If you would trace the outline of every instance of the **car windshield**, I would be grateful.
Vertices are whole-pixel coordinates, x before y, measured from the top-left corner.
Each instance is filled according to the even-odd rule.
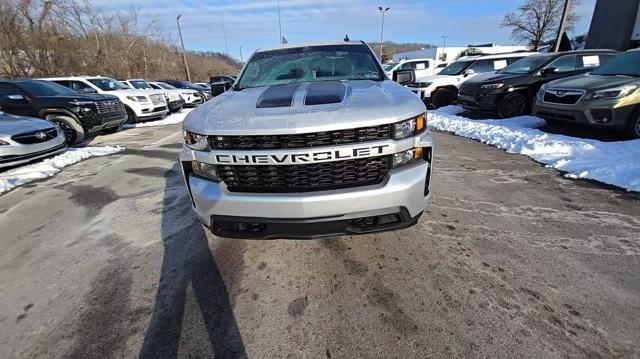
[[[591,73],[595,75],[610,76],[625,76],[640,77],[640,51],[635,51],[622,54],[613,59],[592,72]]]
[[[496,73],[509,74],[527,74],[538,70],[545,64],[555,55],[550,54],[548,55],[534,55],[523,58],[505,67]]]
[[[68,95],[74,95],[78,93],[66,87],[52,82],[46,81],[23,81],[16,84],[29,94],[36,96],[45,96]]]
[[[385,71],[390,71],[400,63],[398,62],[395,62],[391,63],[385,64],[384,63],[383,68]]]
[[[157,82],[159,83],[154,83],[158,86],[165,89],[177,89],[177,88],[173,86],[163,82]]]
[[[153,88],[150,84],[145,81],[141,80],[130,80],[129,83],[136,89],[153,89]]]
[[[247,88],[286,84],[338,80],[384,80],[385,76],[381,72],[379,66],[368,47],[361,45],[334,45],[332,46],[313,46],[258,52],[252,56],[238,82],[237,90]]]
[[[96,78],[94,79],[89,79],[88,81],[92,83],[94,85],[100,88],[101,90],[106,91],[122,90],[127,89],[129,89],[117,81],[113,79],[109,78]]]
[[[458,75],[460,74],[474,62],[475,61],[457,61],[447,66],[438,73],[438,75]]]

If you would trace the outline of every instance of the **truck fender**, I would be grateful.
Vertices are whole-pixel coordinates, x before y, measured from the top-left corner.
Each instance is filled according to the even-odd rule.
[[[72,118],[78,123],[80,123],[79,122],[75,114],[63,108],[44,108],[39,111],[39,117],[45,119],[56,116],[64,116]]]

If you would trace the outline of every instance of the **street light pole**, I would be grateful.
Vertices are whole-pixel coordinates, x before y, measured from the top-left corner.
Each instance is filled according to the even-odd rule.
[[[183,61],[187,78],[188,81],[191,82],[191,79],[187,61],[184,44],[179,21],[182,15],[178,15],[176,19],[180,40],[181,41],[182,53]]]
[[[225,52],[228,56],[229,53],[228,48],[227,38],[224,21],[224,14],[222,11],[221,14],[222,28],[224,37],[225,45]]]
[[[445,62],[447,58],[446,49],[446,38],[447,40],[448,36],[444,35],[440,37],[444,38],[443,39],[443,48],[444,60]]]
[[[384,8],[384,10],[382,6],[379,6],[379,11],[381,12],[382,18],[381,27],[380,46],[380,62],[384,61],[383,60],[383,43],[384,25],[384,21],[385,15],[388,10],[390,10],[390,7]]]
[[[240,47],[240,53],[241,63],[244,63],[243,59],[242,46],[241,44]]]
[[[279,33],[279,43],[282,44],[283,42],[282,34],[281,19],[281,15],[280,4],[279,0],[277,0],[278,14]]]

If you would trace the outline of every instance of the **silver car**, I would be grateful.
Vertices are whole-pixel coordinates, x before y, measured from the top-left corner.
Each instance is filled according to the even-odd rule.
[[[60,153],[66,150],[66,146],[64,133],[60,130],[52,123],[48,121],[35,118],[11,115],[0,111],[0,168],[4,168],[21,164]]]

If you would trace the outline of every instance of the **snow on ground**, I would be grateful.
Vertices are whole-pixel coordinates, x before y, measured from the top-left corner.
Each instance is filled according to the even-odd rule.
[[[483,142],[505,150],[510,153],[524,154],[547,166],[565,172],[565,177],[590,179],[617,186],[632,191],[640,191],[640,140],[607,142],[546,133],[536,128],[546,125],[545,121],[537,117],[527,116],[501,120],[472,120],[456,115],[463,110],[455,106],[448,106],[428,113],[428,123],[431,128],[444,131]]]
[[[70,148],[64,153],[37,163],[20,167],[4,172],[0,172],[0,194],[32,181],[49,177],[54,175],[62,170],[63,168],[94,156],[104,156],[123,151],[125,147],[116,147],[106,146],[104,147],[94,147]]]
[[[173,124],[182,123],[187,114],[193,110],[191,109],[183,109],[181,112],[172,114],[163,119],[159,120],[155,120],[142,122],[134,124],[129,124],[122,126],[125,128],[150,127],[159,126],[164,126]]]

